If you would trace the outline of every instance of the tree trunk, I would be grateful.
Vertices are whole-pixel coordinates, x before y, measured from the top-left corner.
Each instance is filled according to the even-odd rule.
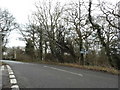
[[[40,60],[43,60],[43,45],[42,47],[43,35],[42,37],[43,33],[41,28],[40,32],[40,36],[39,45],[39,54]]]

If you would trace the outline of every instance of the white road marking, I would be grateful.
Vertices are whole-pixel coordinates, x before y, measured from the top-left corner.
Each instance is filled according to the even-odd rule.
[[[10,79],[10,83],[13,84],[17,84],[17,80],[15,79]]]
[[[9,72],[9,75],[13,75],[14,74],[11,70],[11,72]]]
[[[12,88],[12,90],[13,90],[16,89],[14,90],[19,90],[19,86],[18,85],[14,85],[10,87]]]
[[[42,66],[45,67],[49,67],[47,66]]]
[[[83,77],[83,75],[81,74],[69,71],[57,68],[47,66],[43,66],[46,67],[56,70],[65,72],[69,73]]]
[[[1,71],[3,71],[5,68],[3,64],[1,67]]]
[[[10,70],[11,70],[11,67],[8,65],[6,65],[7,69]]]
[[[13,72],[13,70],[9,70],[8,68],[8,72]]]
[[[6,65],[6,66],[8,70],[10,81],[11,85],[12,83],[11,89],[14,90],[19,90],[19,86],[17,84],[17,79],[16,81],[15,76],[13,72],[13,71],[9,65]]]
[[[9,75],[10,80],[11,78],[15,78],[15,75]]]

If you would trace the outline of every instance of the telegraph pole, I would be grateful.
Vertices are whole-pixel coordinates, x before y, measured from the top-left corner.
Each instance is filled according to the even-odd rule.
[[[2,34],[0,32],[0,62],[2,59]],[[0,89],[2,89],[2,71],[0,69]],[[1,67],[1,62],[0,65]]]
[[[7,33],[8,32],[4,32],[0,31],[0,60],[2,60],[2,54],[3,56],[2,48],[3,42],[2,44],[3,39],[2,41],[2,35]]]
[[[120,0],[118,3],[118,15],[120,15]],[[120,50],[120,31],[119,29],[119,33],[118,40],[119,42],[118,47]],[[118,26],[120,29],[120,16],[118,19]],[[119,53],[120,55],[120,52]]]
[[[0,33],[0,60],[2,60],[2,33]]]
[[[120,56],[120,30],[119,31],[118,34],[119,32],[118,37],[118,48],[119,52],[118,50]],[[119,86],[120,82],[120,75],[118,75],[118,89],[120,90],[120,84]],[[118,3],[118,15],[120,15],[120,0]],[[120,28],[120,17],[118,17],[118,27]],[[118,65],[119,65],[119,64],[118,63]],[[118,68],[119,68],[119,67],[118,66]]]

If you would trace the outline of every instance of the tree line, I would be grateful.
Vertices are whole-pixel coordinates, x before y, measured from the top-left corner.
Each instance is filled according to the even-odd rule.
[[[92,0],[89,0],[89,2],[85,2],[81,0],[77,2],[74,2],[62,5],[60,2],[56,2],[56,4],[52,4],[55,3],[49,0],[41,2],[40,1],[35,4],[36,9],[29,18],[29,22],[23,27],[19,26],[19,30],[23,36],[24,41],[25,39],[26,45],[25,50],[22,55],[24,55],[24,57],[29,57],[29,59],[36,61],[50,61],[63,63],[67,62],[68,63],[77,63],[81,65],[95,65],[99,66],[112,67],[120,69],[120,46],[119,48],[120,42],[120,13],[119,6],[118,8],[119,3],[112,5],[106,2],[102,2],[98,0],[98,3],[93,3]]]

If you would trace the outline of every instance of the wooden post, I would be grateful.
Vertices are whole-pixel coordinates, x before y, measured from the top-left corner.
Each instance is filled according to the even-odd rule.
[[[2,60],[2,33],[0,33],[0,60]]]

